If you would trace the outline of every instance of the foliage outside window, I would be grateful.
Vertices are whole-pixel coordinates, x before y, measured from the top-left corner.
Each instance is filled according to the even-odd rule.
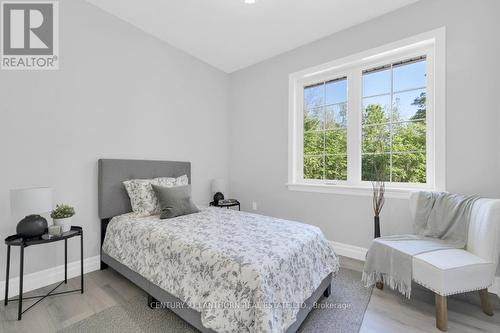
[[[362,71],[362,138],[361,147],[362,157],[362,181],[379,181],[409,183],[426,183],[426,56],[419,57],[389,64]],[[347,120],[348,113],[347,90],[348,77],[343,77],[335,79],[304,86],[303,153],[304,179],[321,180],[336,180],[347,181],[347,144],[348,139]]]
[[[363,103],[362,126],[362,181],[379,181],[409,183],[426,183],[426,62],[425,57],[419,57],[369,70],[365,70],[363,74]]]
[[[304,88],[304,178],[310,179],[347,180],[347,80],[345,77],[309,86]]]

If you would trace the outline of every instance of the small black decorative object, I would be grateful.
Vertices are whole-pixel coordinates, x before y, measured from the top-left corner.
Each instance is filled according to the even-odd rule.
[[[46,232],[48,227],[47,220],[43,217],[39,215],[28,215],[20,221],[17,225],[16,229],[16,233],[24,238],[31,238],[40,236]]]
[[[218,192],[214,194],[214,203],[217,205],[219,201],[220,200],[224,200],[224,195],[220,192]]]
[[[222,179],[213,179],[212,181],[211,188],[211,192],[214,193],[213,201],[215,205],[218,205],[219,200],[224,200],[224,196],[223,194],[225,191],[225,181]]]

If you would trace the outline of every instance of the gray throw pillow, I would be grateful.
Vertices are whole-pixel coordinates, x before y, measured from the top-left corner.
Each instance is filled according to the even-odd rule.
[[[158,199],[160,208],[160,219],[167,219],[179,216],[186,215],[199,212],[199,210],[191,199],[191,189],[190,185],[173,187],[168,187],[152,185]]]

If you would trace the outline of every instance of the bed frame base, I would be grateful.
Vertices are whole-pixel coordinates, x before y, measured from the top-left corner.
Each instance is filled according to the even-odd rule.
[[[324,290],[323,295],[326,299],[327,298],[331,295],[331,284]]]
[[[166,305],[172,311],[187,322],[203,333],[218,333],[213,330],[207,328],[202,325],[201,318],[201,313],[189,307],[182,301],[151,282],[139,274],[109,256],[105,253],[101,251],[101,270],[103,265],[109,266],[142,289],[148,294],[148,306],[153,309]],[[329,274],[321,283],[315,292],[304,302],[305,306],[301,309],[297,315],[297,320],[287,329],[285,333],[295,333],[312,309],[315,303],[323,296],[328,297],[331,293],[331,288],[332,274]]]
[[[108,218],[104,218],[106,219],[101,219],[101,248],[102,248],[104,241],[107,229],[108,223],[109,225],[110,219]],[[103,261],[102,254],[102,249],[101,251],[101,257],[100,266],[100,270],[103,270],[107,268],[109,266]]]
[[[150,309],[154,309],[157,308],[158,300],[157,300],[152,296],[148,294],[148,298],[147,303]]]

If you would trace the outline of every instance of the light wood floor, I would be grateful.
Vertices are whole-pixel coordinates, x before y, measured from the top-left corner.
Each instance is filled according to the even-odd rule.
[[[85,275],[85,293],[47,298],[31,310],[24,314],[22,321],[17,321],[17,303],[10,303],[6,308],[0,304],[0,332],[4,333],[17,332],[54,332],[81,320],[106,308],[123,302],[141,293],[141,290],[111,269],[93,272]],[[434,299],[432,294],[423,290],[413,290],[412,295],[412,300],[408,301],[399,295],[387,289],[381,291],[375,288],[367,309],[361,329],[361,333],[382,332],[386,333],[417,332],[440,332],[435,328],[434,313]],[[490,318],[483,314],[478,304],[472,304],[460,299],[449,299],[449,332],[453,333],[472,332],[500,332],[500,311],[497,298],[494,302],[497,309],[495,316]],[[342,265],[348,268],[360,270],[362,266],[360,262],[341,258]],[[79,287],[79,278],[68,280],[68,285],[60,288],[74,289]],[[49,287],[28,293],[34,295],[46,292]],[[32,303],[25,302],[26,307]]]

